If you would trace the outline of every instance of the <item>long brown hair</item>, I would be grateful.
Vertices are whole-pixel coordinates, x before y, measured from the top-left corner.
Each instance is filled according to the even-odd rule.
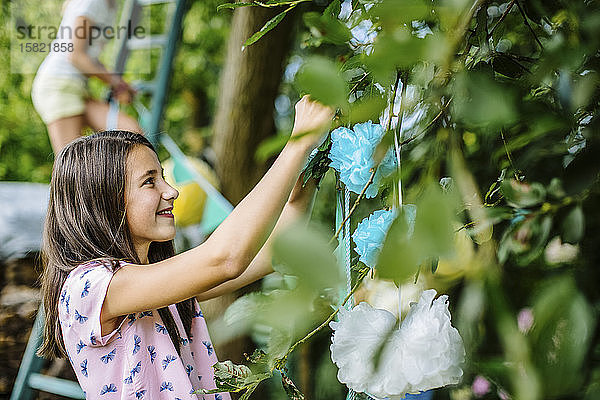
[[[140,134],[117,130],[100,132],[71,142],[56,157],[51,178],[49,204],[44,227],[42,249],[43,272],[41,279],[45,321],[43,342],[37,354],[46,358],[67,357],[58,316],[59,294],[68,274],[79,265],[91,260],[102,260],[105,267],[115,273],[122,261],[140,264],[126,221],[125,207],[126,167],[127,156],[135,146],[146,146],[155,151],[150,142]],[[149,262],[158,262],[174,255],[173,241],[151,243],[148,256]],[[191,327],[194,310],[193,298],[175,304],[187,335],[191,338]],[[181,338],[169,309],[165,307],[158,310],[174,345],[179,353]]]

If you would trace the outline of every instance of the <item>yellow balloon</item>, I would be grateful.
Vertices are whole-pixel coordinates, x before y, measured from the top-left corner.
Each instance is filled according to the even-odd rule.
[[[191,181],[183,184],[175,182],[174,173],[174,163],[172,159],[167,159],[163,164],[165,175],[165,180],[172,186],[178,190],[179,194],[178,198],[175,200],[173,212],[176,224],[182,226],[186,226],[200,223],[202,219],[203,213],[207,198],[205,191],[200,186],[197,182]],[[218,190],[218,181],[216,175],[209,165],[199,159],[188,157],[187,160],[193,166],[195,170]]]

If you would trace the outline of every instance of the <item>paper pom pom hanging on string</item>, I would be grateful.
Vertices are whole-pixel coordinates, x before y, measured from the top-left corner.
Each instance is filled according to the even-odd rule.
[[[356,245],[355,250],[360,256],[359,260],[372,269],[376,266],[377,258],[383,247],[384,240],[388,230],[393,221],[395,215],[394,211],[378,210],[373,212],[370,216],[364,219],[358,225],[352,236],[353,241]]]
[[[356,245],[355,250],[360,255],[359,260],[369,267],[374,268],[377,262],[377,259],[382,249],[386,235],[397,213],[394,211],[378,210],[373,212],[370,216],[362,220],[358,225],[352,236],[353,241]],[[414,224],[416,216],[416,205],[408,204],[402,208],[408,227],[407,235],[410,237],[414,229]]]
[[[353,130],[343,127],[335,129],[331,134],[332,146],[328,157],[332,160],[330,166],[340,172],[340,180],[354,193],[360,193],[368,181],[371,174],[371,170],[374,166],[373,153],[379,141],[383,138],[384,132],[382,126],[369,121],[361,124],[356,124]],[[365,197],[370,198],[377,196],[379,184],[382,178],[391,174],[396,169],[396,163],[393,151],[391,148],[386,154],[376,172],[373,182],[366,190]]]
[[[330,325],[334,331],[331,347],[331,358],[338,367],[338,380],[357,392],[364,392],[376,397],[387,397],[391,400],[401,399],[406,393],[415,393],[452,384],[458,383],[463,373],[461,365],[464,361],[465,352],[462,340],[458,332],[451,324],[451,317],[448,309],[447,296],[441,296],[434,300],[436,290],[428,290],[423,292],[418,303],[412,305],[408,314],[398,329],[394,329],[396,319],[390,312],[372,308],[368,303],[361,303],[351,310],[340,309],[339,322],[331,322]],[[377,371],[373,363],[373,356],[383,343]]]

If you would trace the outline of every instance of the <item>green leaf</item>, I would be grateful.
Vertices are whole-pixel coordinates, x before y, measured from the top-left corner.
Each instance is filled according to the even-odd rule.
[[[482,128],[491,134],[496,134],[500,128],[512,126],[517,121],[518,115],[515,104],[517,104],[514,91],[507,85],[502,85],[497,82],[484,70],[461,72],[457,74],[451,86],[452,93],[454,98],[451,107],[457,118],[471,128]]]
[[[351,39],[351,32],[347,26],[336,18],[323,14],[324,15],[314,12],[306,12],[303,17],[305,24],[309,27],[311,32],[315,37],[334,44],[343,44],[347,42]]]
[[[260,292],[254,292],[240,297],[233,302],[226,310],[224,314],[224,320],[231,329],[238,333],[245,333],[249,331],[252,325],[256,320],[256,316],[260,315],[266,311],[270,300],[268,295]]]
[[[579,193],[598,181],[598,177],[600,173],[600,157],[598,157],[600,149],[600,143],[590,140],[584,149],[576,155],[572,162],[566,167],[564,181],[565,185],[565,189],[568,194],[575,194]],[[590,139],[594,138],[595,133],[590,135]]]
[[[539,216],[525,218],[521,223],[516,223],[508,228],[504,233],[500,241],[499,247],[497,252],[499,261],[503,263],[508,259],[509,255],[513,254],[518,265],[523,266],[527,266],[541,256],[547,243],[548,238],[552,227],[552,216]]]
[[[289,136],[279,134],[274,136],[269,137],[261,142],[258,147],[255,154],[255,160],[262,163],[267,160],[271,157],[278,154],[285,146],[290,138]]]
[[[248,398],[256,388],[263,380],[268,379],[273,376],[271,372],[254,374],[247,366],[235,364],[232,361],[228,360],[223,362],[218,362],[213,365],[216,389],[199,389],[194,393],[203,394],[212,394],[222,392],[235,392],[246,391],[240,398]]]
[[[560,179],[555,177],[551,181],[547,189],[547,193],[551,196],[556,199],[562,199],[566,194],[561,180]]]
[[[213,365],[215,379],[216,378],[223,381],[227,380],[235,383],[235,385],[239,386],[243,383],[244,379],[251,375],[251,370],[247,366],[234,364],[231,360],[225,360],[227,361],[217,363]]]
[[[246,47],[251,45],[257,41],[261,38],[267,33],[276,27],[283,19],[286,15],[289,10],[288,9],[281,12],[271,19],[265,23],[265,24],[259,31],[254,34],[248,39],[247,39],[242,48],[243,49]]]
[[[277,261],[274,266],[275,270],[281,273],[296,275],[299,279],[299,285],[306,287],[311,291],[318,292],[326,288],[338,289],[343,283],[343,279],[332,249],[328,244],[328,235],[319,230],[301,225],[294,225],[275,238],[272,249],[273,258]]]
[[[364,97],[351,104],[349,113],[348,114],[348,120],[351,125],[370,120],[376,120],[387,105],[387,101],[380,95],[371,95],[373,96]]]
[[[378,258],[376,271],[379,278],[392,280],[397,284],[401,284],[414,274],[422,260],[423,256],[420,250],[417,246],[413,246],[409,234],[410,230],[409,221],[409,217],[404,206],[398,216],[392,223],[386,237],[383,248]]]
[[[415,224],[414,240],[419,243],[427,257],[452,257],[454,250],[454,231],[453,227],[454,217],[454,197],[450,195],[444,195],[438,184],[431,184],[426,189],[421,201],[417,205],[417,216]]]
[[[289,332],[277,329],[273,328],[275,329],[271,329],[267,345],[267,363],[270,369],[276,360],[284,356],[292,345],[292,338]]]
[[[574,244],[579,242],[583,237],[585,229],[585,218],[581,206],[576,206],[569,211],[563,222],[562,238],[564,242]]]
[[[592,310],[571,276],[562,276],[545,282],[539,292],[534,299],[533,308],[534,324],[530,335],[533,348],[532,354],[538,369],[541,374],[541,381],[544,382],[546,397],[565,395],[580,387],[582,376],[583,362],[590,349],[588,348],[595,324]]]
[[[343,108],[347,108],[348,89],[346,83],[343,79],[336,64],[324,57],[315,56],[307,59],[296,76],[296,84],[300,92],[309,94],[313,99],[317,100],[326,105]]]
[[[525,72],[524,68],[511,57],[504,54],[497,54],[492,60],[492,67],[496,72],[511,78],[519,78]]]
[[[329,165],[331,161],[328,156],[332,144],[330,135],[328,136],[324,143],[319,147],[317,153],[308,163],[304,170],[303,180],[302,185],[305,186],[309,179],[315,179],[317,187],[318,188],[323,177],[329,169]]]
[[[375,41],[372,53],[365,60],[365,65],[370,73],[371,72],[377,81],[391,84],[394,77],[395,77],[397,68],[406,68],[411,66],[424,58],[426,45],[429,40],[428,38],[420,39],[412,34],[411,28],[405,27],[398,27],[392,36],[384,31],[379,34]]]
[[[474,32],[470,35],[469,40],[469,44],[475,46],[482,47],[487,46],[487,22],[488,18],[487,11],[487,7],[483,6],[479,8],[479,9],[476,15],[476,24]]]
[[[528,183],[516,181],[515,179],[506,179],[501,182],[501,191],[508,203],[513,206],[525,208],[534,206],[542,203],[545,199],[546,192],[544,187],[542,184],[535,182],[530,184]]]
[[[454,215],[456,207],[456,198],[449,194],[443,194],[438,185],[431,183],[425,189],[423,195],[416,204],[416,217],[414,221],[414,233],[411,234],[410,213],[411,209],[407,205],[403,206],[398,217],[394,220],[386,237],[382,251],[378,259],[377,268],[379,278],[392,280],[398,284],[402,284],[417,271],[418,267],[429,260],[428,268],[433,268],[432,260],[439,258],[451,258],[454,254]]]
[[[323,12],[323,16],[327,16],[335,18],[337,18],[341,11],[341,1],[339,0],[333,0],[327,7]]]
[[[237,3],[225,3],[218,6],[217,7],[217,11],[220,11],[224,9],[233,9],[248,6],[254,6],[254,3],[248,2],[250,3],[239,2],[235,2]]]
[[[260,382],[257,382],[257,383],[250,385],[246,390],[242,396],[240,396],[239,400],[248,400],[252,394],[259,385]]]
[[[433,16],[431,4],[421,0],[408,0],[396,1],[384,1],[377,4],[370,9],[369,14],[373,17],[379,19],[379,21],[384,27],[393,27],[393,28],[404,25],[410,26],[413,20],[425,20],[429,19]]]

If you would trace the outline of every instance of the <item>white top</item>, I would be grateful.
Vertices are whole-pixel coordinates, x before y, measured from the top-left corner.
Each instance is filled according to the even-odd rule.
[[[87,54],[94,59],[98,59],[102,49],[108,40],[107,35],[103,34],[105,28],[112,27],[112,34],[114,34],[117,8],[116,6],[111,7],[109,0],[67,0],[65,6],[61,23],[56,38],[52,43],[72,43],[74,38],[80,37],[82,33],[75,29],[75,23],[77,18],[81,16],[87,17],[91,20],[93,29],[88,41]],[[72,77],[84,80],[87,78],[69,61],[70,52],[64,51],[51,51],[43,62],[38,70],[38,75]]]

